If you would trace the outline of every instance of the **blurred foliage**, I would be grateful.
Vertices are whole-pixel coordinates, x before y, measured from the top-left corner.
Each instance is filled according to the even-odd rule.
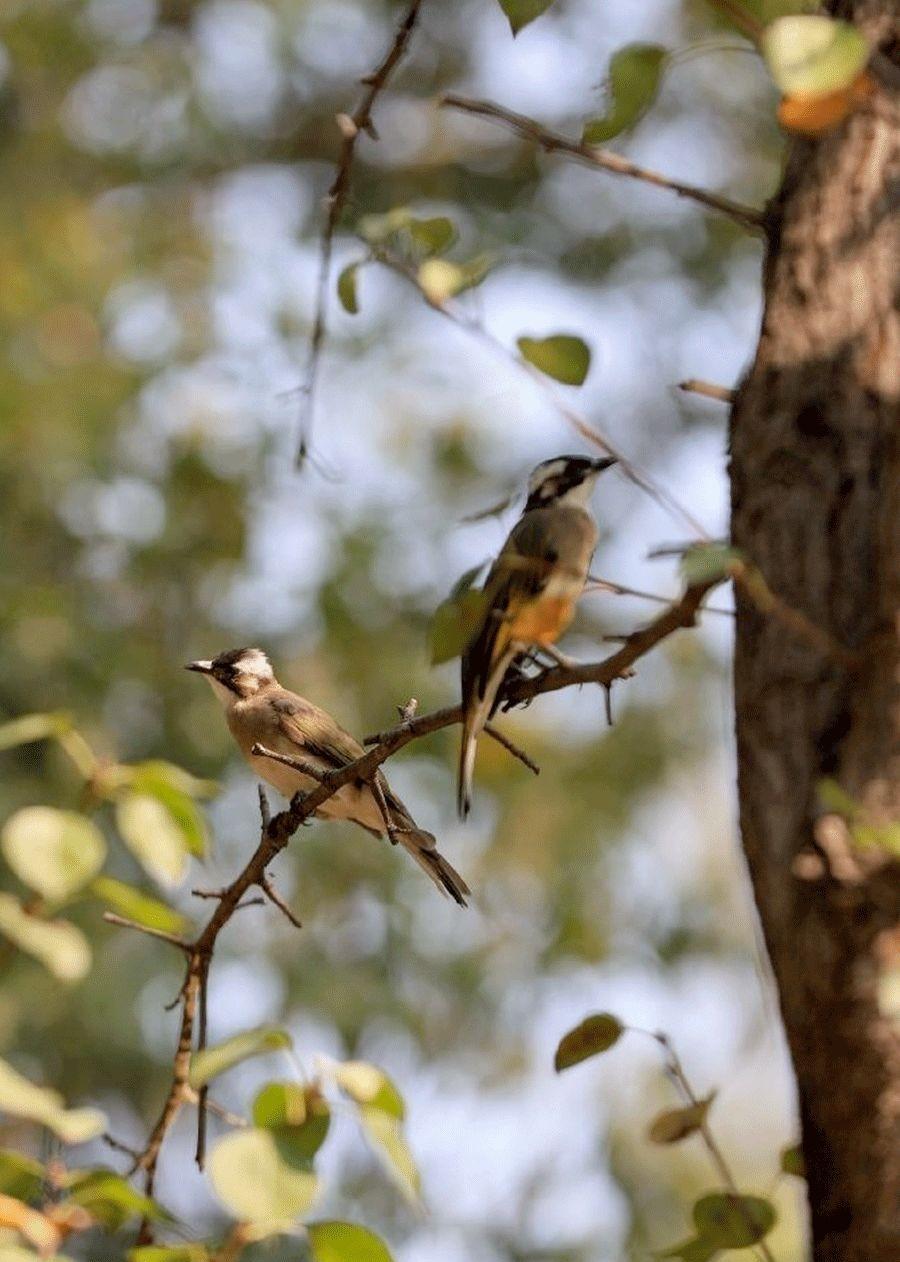
[[[310,469],[299,480],[291,471],[299,383],[311,321],[320,204],[339,142],[333,115],[353,107],[358,79],[378,61],[403,6],[386,0],[8,0],[0,18],[0,521],[0,723],[1,777],[0,1053],[24,1080],[52,1088],[44,1121],[100,1107],[116,1137],[140,1147],[165,1093],[177,1031],[166,1006],[182,980],[172,947],[102,922],[104,908],[171,934],[203,919],[190,885],[214,886],[238,870],[257,837],[256,798],[211,696],[180,665],[238,643],[265,642],[283,677],[360,733],[384,728],[411,694],[423,710],[454,697],[455,668],[428,666],[431,613],[465,567],[489,556],[502,537],[491,521],[471,527],[462,546],[449,527],[504,494],[561,441],[518,426],[488,385],[478,399],[415,295],[400,296],[367,265],[335,291],[341,267],[363,255],[377,219],[407,205],[408,258],[440,299],[498,275],[548,278],[569,293],[614,293],[661,259],[699,311],[727,305],[735,273],[758,255],[734,227],[697,214],[691,228],[622,210],[621,190],[599,182],[590,215],[563,215],[565,171],[505,133],[477,139],[434,108],[440,92],[502,74],[511,57],[552,51],[580,61],[588,100],[548,94],[570,135],[604,112],[600,83],[614,53],[649,35],[577,4],[480,0],[423,7],[423,27],[377,122],[382,140],[361,146],[332,279],[330,336]],[[551,1047],[592,996],[626,974],[677,988],[686,976],[711,977],[736,1030],[735,1056],[760,1038],[752,933],[737,886],[727,811],[696,812],[690,878],[668,857],[669,801],[719,793],[723,657],[700,636],[674,642],[614,694],[615,727],[605,730],[601,698],[585,693],[558,708],[538,704],[503,721],[544,769],[537,780],[489,741],[479,755],[477,816],[465,832],[450,815],[456,733],[442,732],[392,762],[391,776],[477,892],[477,908],[456,916],[392,848],[332,824],[304,829],[278,867],[305,924],[299,935],[270,909],[241,912],[215,955],[210,1020],[216,1044],[268,1021],[290,1030],[300,1058],[319,1052],[387,1064],[410,1103],[408,1150],[395,1115],[340,1083],[394,1182],[378,1177],[364,1146],[336,1124],[315,1259],[339,1260],[343,1236],[324,1227],[347,1216],[390,1239],[395,1256],[485,1262],[581,1262],[642,1256],[676,1238],[711,1175],[687,1145],[659,1157],[643,1139],[648,1120],[668,1103],[657,1067],[616,1060],[616,1080],[581,1078],[575,1097],[555,1096]],[[97,1141],[62,1157],[59,1137],[14,1112],[0,1123],[0,1190],[47,1205],[31,1243],[95,1262],[124,1258],[143,1208],[96,1171],[129,1164]],[[679,65],[649,60],[652,84],[611,81],[611,103],[639,139],[661,123],[709,134],[724,76],[685,82]],[[192,1262],[206,1253],[179,1242],[227,1234],[227,1220],[192,1166],[189,1118],[163,1151],[158,1197],[181,1220],[168,1251],[135,1250],[135,1262]],[[771,189],[779,153],[770,89],[739,69],[728,84],[729,144],[741,153],[728,195],[761,202]],[[623,414],[637,456],[667,452],[698,427],[697,415],[636,395]],[[513,331],[533,361],[560,331],[571,337],[560,381],[584,378],[587,345],[562,320],[548,325],[537,301]],[[469,1151],[492,1171],[516,1150],[515,1175],[483,1183],[478,1209],[457,1207],[444,1185]],[[667,49],[723,29],[701,0],[660,2]],[[573,635],[585,653],[647,612],[586,603]],[[276,1160],[279,1148],[258,1116],[221,1187],[247,1184],[245,1161]],[[224,1079],[222,1101],[246,1117],[261,1082],[253,1059]],[[421,1163],[427,1226],[406,1205],[417,1134],[442,1165]],[[121,1231],[70,1232],[61,1211],[91,1200]],[[58,929],[84,943],[84,976],[54,977]],[[294,1240],[243,1241],[246,1260],[298,1257]],[[798,1257],[796,1213],[780,1202],[780,1262]],[[495,1148],[492,1119],[514,1104],[519,1141]],[[772,1167],[741,1144],[742,1181],[766,1185]],[[76,820],[90,830],[92,861],[71,844]],[[557,1147],[540,1152],[546,1117],[559,1114]],[[62,1169],[89,1179],[80,1191],[52,1185]],[[613,538],[635,518],[631,504],[603,528]],[[40,950],[22,939],[22,926],[46,934]],[[543,1220],[565,1224],[557,1244]],[[769,1155],[789,1137],[766,1135]]]

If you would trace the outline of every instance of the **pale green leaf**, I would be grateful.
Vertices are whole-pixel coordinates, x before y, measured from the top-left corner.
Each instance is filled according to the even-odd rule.
[[[51,1256],[40,1255],[30,1250],[16,1246],[0,1244],[0,1262],[35,1262],[35,1258],[42,1257],[42,1262],[74,1262],[69,1256],[56,1254]]]
[[[777,1216],[774,1206],[767,1199],[745,1195],[734,1195],[728,1192],[720,1192],[706,1195],[698,1200],[693,1207],[693,1222],[699,1238],[721,1249],[746,1247],[756,1243],[767,1235],[776,1222]]]
[[[421,1180],[416,1164],[403,1134],[401,1123],[397,1116],[374,1105],[358,1105],[358,1115],[365,1134],[403,1195],[412,1203],[419,1203]]]
[[[53,1089],[40,1087],[32,1083],[5,1061],[0,1058],[0,1112],[38,1123],[49,1128],[65,1143],[82,1143],[96,1137],[106,1129],[107,1121],[104,1113],[92,1108],[66,1109],[62,1096]]]
[[[291,1047],[292,1043],[290,1035],[280,1027],[262,1026],[236,1035],[217,1045],[196,1053],[191,1057],[190,1078],[191,1087],[198,1089],[244,1060],[273,1051]]]
[[[582,385],[590,367],[590,350],[582,339],[573,335],[560,334],[541,339],[521,337],[516,341],[522,357],[542,372],[554,379],[568,385]]]
[[[8,721],[0,725],[0,751],[23,744],[30,743],[57,736],[71,728],[71,718],[66,712],[29,714]]]
[[[313,1262],[392,1262],[392,1255],[382,1240],[366,1228],[350,1223],[338,1221],[324,1221],[307,1225],[307,1230]]]
[[[133,792],[156,798],[169,813],[183,835],[184,843],[191,854],[203,858],[208,848],[208,830],[205,816],[195,798],[209,795],[215,788],[215,783],[194,778],[175,765],[156,760],[137,765],[133,770],[130,783]]]
[[[93,878],[102,866],[106,856],[106,844],[102,835],[93,823],[82,814],[43,806],[33,806],[19,810],[7,820],[0,835],[0,846],[6,861],[21,881],[53,903],[61,903],[76,893]]]
[[[186,918],[164,903],[146,894],[138,888],[107,876],[96,877],[91,886],[92,893],[113,910],[139,924],[171,934],[180,935],[185,931],[189,923]]]
[[[411,219],[406,230],[420,254],[431,256],[442,253],[452,245],[456,238],[456,229],[449,217],[439,216],[425,219]]]
[[[602,144],[636,124],[652,105],[657,95],[668,55],[665,49],[656,45],[644,43],[632,43],[617,51],[610,61],[607,90],[607,108],[604,115],[591,120],[584,126],[583,141],[588,144]]]
[[[651,1142],[664,1145],[679,1142],[698,1131],[704,1124],[715,1095],[712,1093],[695,1104],[665,1111],[657,1115],[648,1128],[647,1137]]]
[[[339,274],[337,284],[337,291],[339,300],[344,310],[350,314],[357,314],[359,310],[357,292],[357,279],[360,263],[355,262],[346,266]]]
[[[46,1177],[45,1168],[37,1161],[19,1152],[5,1149],[0,1151],[0,1192],[31,1204],[38,1199]]]
[[[309,1212],[314,1202],[318,1188],[315,1175],[284,1160],[272,1131],[251,1128],[233,1132],[222,1139],[214,1146],[208,1161],[209,1176],[217,1197],[237,1220],[257,1224],[290,1223]]]
[[[526,26],[544,13],[552,4],[554,0],[499,0],[500,5],[508,20],[514,36]]]
[[[138,1217],[158,1221],[172,1221],[172,1216],[154,1200],[142,1194],[123,1177],[111,1171],[99,1169],[77,1174],[70,1179],[67,1185],[67,1201],[87,1209],[93,1218],[112,1231],[118,1230],[131,1218]]]
[[[780,1168],[782,1172],[800,1178],[805,1178],[806,1172],[802,1147],[799,1143],[782,1149],[780,1156]]]
[[[654,1255],[661,1259],[677,1259],[681,1262],[710,1262],[719,1252],[718,1246],[700,1238],[693,1238]]]
[[[293,1164],[309,1163],[326,1138],[330,1125],[330,1110],[328,1104],[316,1086],[305,1086],[289,1081],[274,1081],[263,1087],[254,1100],[252,1114],[255,1126],[272,1130],[283,1156],[287,1155]]]
[[[735,564],[741,562],[742,557],[739,551],[727,545],[713,543],[697,545],[685,552],[681,560],[680,569],[684,581],[688,587],[712,582],[728,575]]]
[[[851,830],[854,842],[862,848],[876,847],[900,856],[900,822],[892,822],[885,824],[877,824],[858,822],[853,825]]]
[[[348,1061],[330,1066],[331,1075],[343,1091],[357,1104],[369,1106],[384,1112],[398,1120],[402,1120],[405,1114],[404,1102],[400,1093],[392,1081],[383,1071],[367,1062],[359,1061]]]
[[[759,9],[761,20],[766,24],[773,22],[779,18],[792,15],[814,12],[821,8],[820,0],[762,0]]]
[[[783,95],[812,97],[830,94],[850,87],[865,68],[871,51],[867,41],[856,26],[821,15],[804,15],[779,18],[766,27],[763,33],[761,48],[773,79]]]
[[[92,956],[89,942],[81,931],[69,922],[60,920],[47,920],[27,913],[12,895],[0,893],[0,932],[20,949],[37,959],[58,979],[65,982],[80,981],[90,969]]]
[[[607,1051],[618,1041],[625,1029],[620,1020],[610,1013],[599,1013],[588,1017],[562,1038],[555,1053],[554,1064],[556,1071],[560,1072],[589,1058]]]
[[[188,849],[185,834],[170,812],[157,797],[146,794],[129,793],[116,802],[116,820],[121,836],[145,871],[163,886],[174,887],[184,878],[188,862]]]
[[[487,275],[491,265],[491,259],[486,255],[480,255],[466,263],[460,264],[437,258],[428,259],[419,266],[417,274],[418,283],[423,293],[429,301],[439,306],[450,298],[478,284]]]

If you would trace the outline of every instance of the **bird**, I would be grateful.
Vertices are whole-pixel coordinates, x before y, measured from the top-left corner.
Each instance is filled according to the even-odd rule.
[[[246,760],[257,775],[287,798],[313,789],[318,781],[299,770],[252,752],[254,744],[305,761],[324,773],[341,769],[364,755],[366,749],[325,710],[279,684],[265,651],[252,646],[223,651],[213,659],[192,661],[185,668],[205,676],[223,705],[227,725]],[[381,770],[376,770],[371,780],[358,779],[340,788],[318,808],[315,815],[327,819],[350,820],[378,837],[388,835],[391,841],[401,844],[442,892],[464,907],[470,891],[465,881],[439,852],[433,835],[417,826],[403,802],[394,794]]]
[[[479,618],[461,657],[462,736],[459,761],[457,805],[463,819],[471,809],[472,781],[478,737],[498,705],[498,695],[508,670],[521,655],[541,648],[561,663],[566,660],[553,646],[569,625],[586,579],[599,532],[587,505],[598,475],[617,463],[617,459],[562,455],[539,463],[529,477],[527,502],[484,582]]]

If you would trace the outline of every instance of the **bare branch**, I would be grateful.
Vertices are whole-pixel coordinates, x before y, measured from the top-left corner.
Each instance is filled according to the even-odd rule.
[[[693,393],[728,404],[732,404],[736,396],[735,390],[696,378],[690,378],[678,383],[678,389],[687,393]]]
[[[179,936],[159,929],[153,928],[108,911],[103,913],[103,919],[108,923],[124,928],[130,929],[169,943],[187,953],[192,951],[192,944]]]
[[[486,723],[484,728],[485,732],[536,775],[540,775],[540,767],[518,746],[504,733],[492,723]]]
[[[297,465],[302,466],[308,451],[314,413],[315,395],[320,363],[327,327],[328,300],[333,242],[338,222],[348,194],[357,141],[362,131],[377,139],[372,123],[371,112],[378,97],[385,87],[395,67],[404,55],[417,20],[422,0],[413,0],[397,29],[391,46],[375,70],[361,80],[366,90],[352,116],[339,114],[336,121],[343,137],[334,179],[327,195],[325,220],[320,241],[320,256],[316,295],[316,309],[308,356],[305,380],[301,392],[302,397]]]
[[[500,122],[549,153],[562,153],[586,165],[671,190],[679,196],[696,202],[733,220],[749,231],[761,234],[765,232],[766,224],[764,215],[758,210],[733,201],[695,186],[671,179],[657,172],[641,167],[620,155],[579,141],[575,141],[545,128],[534,120],[489,101],[468,98],[448,93],[440,102],[443,107]]]

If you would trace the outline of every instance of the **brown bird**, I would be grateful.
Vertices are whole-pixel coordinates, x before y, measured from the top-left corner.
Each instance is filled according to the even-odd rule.
[[[301,759],[323,772],[335,771],[362,757],[366,750],[324,710],[278,684],[266,654],[259,648],[241,648],[220,653],[215,659],[191,662],[186,668],[205,675],[223,705],[227,724],[241,751],[256,774],[289,800],[295,793],[310,791],[318,782],[298,770],[250,752],[257,743],[273,751]],[[316,814],[322,818],[352,821],[378,837],[386,835],[404,847],[440,889],[462,906],[470,891],[464,880],[437,850],[434,835],[418,827],[402,801],[394,794],[380,769],[371,781],[357,780],[345,785],[319,807]],[[379,786],[390,823],[386,821],[372,784]]]
[[[583,588],[599,532],[587,506],[597,475],[617,462],[611,458],[592,459],[576,456],[562,456],[540,463],[531,474],[526,505],[483,584],[484,612],[462,657],[461,675],[464,715],[458,779],[458,810],[464,818],[470,809],[472,780],[478,736],[496,708],[499,690],[509,667],[523,654],[539,648],[564,661],[553,647],[570,623]]]

